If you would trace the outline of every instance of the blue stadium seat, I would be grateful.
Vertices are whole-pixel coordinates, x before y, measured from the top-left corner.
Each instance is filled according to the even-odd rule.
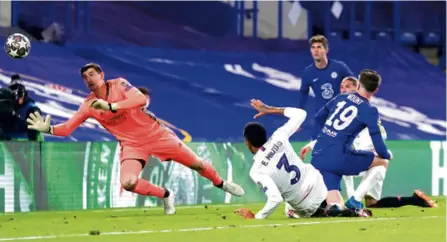
[[[356,31],[354,34],[354,39],[352,40],[360,41],[365,40],[365,38],[364,33],[360,31]]]
[[[440,34],[439,34],[435,32],[426,32],[428,33],[424,33],[423,38],[423,43],[424,45],[433,46],[441,45],[441,38]]]
[[[343,37],[341,32],[333,31],[329,34],[329,37],[328,37],[330,41],[340,41],[344,38]]]
[[[403,32],[400,37],[400,42],[404,45],[416,45],[417,43],[417,35],[415,33],[411,32]]]
[[[382,31],[380,31],[376,33],[375,38],[377,40],[386,40],[388,41],[392,39],[392,37],[390,33],[388,32]]]

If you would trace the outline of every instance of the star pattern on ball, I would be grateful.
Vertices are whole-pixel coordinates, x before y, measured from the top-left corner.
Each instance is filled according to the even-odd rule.
[[[13,50],[11,49],[9,53],[8,53],[11,57],[16,58],[20,55],[17,54],[17,50]]]
[[[23,40],[25,39],[20,39],[22,40],[18,42],[19,46],[19,50],[21,48],[25,48],[26,50],[27,46],[27,42],[25,41]]]
[[[31,46],[29,39],[24,35],[19,33],[16,33],[11,35],[6,39],[5,46],[5,51],[10,57],[15,58],[22,58],[26,57],[29,53]]]
[[[14,38],[13,37],[9,37],[7,40],[6,45],[12,46],[11,45],[13,44],[14,40]]]

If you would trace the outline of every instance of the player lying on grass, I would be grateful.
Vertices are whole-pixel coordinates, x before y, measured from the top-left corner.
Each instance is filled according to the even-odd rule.
[[[366,207],[374,208],[395,207],[399,207],[407,205],[411,205],[423,207],[437,207],[436,203],[421,191],[419,190],[415,190],[412,196],[406,197],[389,197],[381,198],[382,191],[385,174],[382,174],[381,179],[377,180],[377,183],[366,193],[365,200]],[[369,134],[368,128],[364,128],[355,139],[353,143],[354,150],[370,150],[374,151],[373,143]],[[356,92],[358,81],[355,77],[347,77],[342,82],[340,89],[340,93]],[[343,176],[345,183],[347,196],[350,197],[355,195],[353,176]],[[315,143],[314,141],[303,147],[300,153],[301,159],[304,159],[304,156],[313,149]],[[379,123],[381,135],[385,141],[387,137],[386,131],[383,126]],[[361,172],[358,177],[365,178],[365,172]]]
[[[236,196],[243,196],[244,190],[236,184],[222,180],[212,165],[200,158],[171,131],[160,124],[156,117],[152,115],[143,108],[147,103],[146,97],[136,88],[131,85],[127,80],[120,78],[104,81],[104,73],[99,65],[92,63],[82,67],[80,72],[87,87],[92,91],[81,105],[77,113],[66,122],[54,126],[50,126],[50,115],[44,119],[38,114],[31,114],[27,120],[29,124],[28,128],[52,134],[58,136],[68,136],[84,121],[89,118],[94,118],[119,141],[121,147],[120,158],[120,182],[124,189],[141,195],[154,196],[163,199],[165,214],[175,214],[174,200],[174,193],[168,189],[155,186],[146,180],[138,178],[140,173],[146,164],[149,157],[153,155],[157,157],[162,161],[176,161],[196,171],[202,176],[208,179],[217,187]]]
[[[360,216],[369,216],[362,204],[362,200],[366,194],[384,175],[388,166],[388,162],[392,157],[385,144],[380,132],[380,121],[377,108],[371,105],[369,101],[378,90],[381,83],[381,77],[377,72],[370,70],[362,70],[359,80],[359,84],[355,93],[348,93],[340,94],[325,105],[315,116],[315,121],[321,128],[314,148],[312,154],[311,164],[320,171],[322,175],[329,192],[327,197],[328,209],[330,212],[339,213],[343,208],[343,199],[340,193],[341,189],[341,178],[345,175],[357,175],[365,170],[365,176],[353,196],[351,196],[345,204],[347,208],[353,210]],[[367,126],[368,129],[376,152],[355,150],[352,147],[353,139]]]
[[[261,187],[267,196],[267,202],[262,210],[255,214],[246,208],[240,208],[234,212],[248,219],[264,219],[271,215],[278,206],[285,200],[293,209],[297,216],[304,217],[317,216],[323,209],[326,205],[325,200],[327,194],[327,190],[321,175],[312,165],[303,163],[293,149],[289,141],[289,137],[297,131],[305,119],[307,114],[304,110],[295,108],[279,108],[268,106],[259,100],[251,100],[251,104],[259,113],[255,115],[255,119],[266,114],[280,114],[290,118],[287,122],[275,131],[268,140],[265,128],[260,123],[249,123],[245,126],[244,131],[245,142],[247,147],[254,156],[253,163],[250,173],[252,180]]]

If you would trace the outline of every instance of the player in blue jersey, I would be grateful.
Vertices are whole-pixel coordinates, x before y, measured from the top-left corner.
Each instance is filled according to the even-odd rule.
[[[342,81],[345,77],[352,76],[352,73],[345,63],[332,59],[328,59],[327,55],[328,51],[328,40],[322,35],[313,36],[309,41],[310,45],[310,49],[314,63],[306,67],[302,75],[302,85],[300,89],[300,97],[298,107],[302,109],[305,107],[309,93],[311,87],[315,95],[316,105],[316,110],[318,110],[330,100],[339,94],[339,88]]]
[[[376,185],[369,191],[367,193],[365,197],[365,207],[372,208],[399,207],[409,205],[434,208],[438,207],[436,202],[419,189],[415,190],[412,196],[400,197],[402,196],[386,197],[382,198],[382,189],[384,184],[384,180],[377,180]],[[369,135],[369,130],[365,127],[353,141],[353,147],[357,150],[375,150],[371,139]],[[356,92],[358,81],[356,77],[346,77],[342,82],[340,89],[340,93]],[[354,176],[343,176],[346,187],[346,191],[348,198],[357,195],[354,186]],[[311,152],[316,142],[316,139],[302,148],[300,154],[301,159],[304,160],[305,155],[310,152]],[[388,137],[385,128],[381,125],[381,134],[384,140]],[[363,178],[364,172],[355,177]],[[343,204],[343,200],[340,200],[339,204]],[[383,173],[383,178],[386,176]]]
[[[322,173],[324,180],[329,192],[326,200],[329,206],[339,203],[341,196],[340,192],[341,188],[341,179],[343,175],[357,175],[361,172],[365,171],[365,177],[357,189],[357,195],[349,198],[345,205],[349,209],[353,209],[362,215],[364,211],[361,200],[365,195],[377,182],[386,171],[388,164],[388,160],[392,159],[392,155],[387,149],[380,132],[380,121],[377,108],[370,104],[369,100],[378,91],[381,81],[381,77],[377,72],[370,70],[364,70],[360,73],[359,84],[355,93],[349,93],[341,94],[330,101],[322,108],[318,112],[315,117],[316,124],[320,127],[316,144],[313,150],[311,163]],[[369,130],[369,133],[375,148],[375,152],[353,150],[352,145],[355,138],[366,126]],[[339,207],[340,210],[344,208]]]

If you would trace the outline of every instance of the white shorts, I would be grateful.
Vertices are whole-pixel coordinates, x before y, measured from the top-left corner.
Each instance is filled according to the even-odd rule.
[[[308,195],[301,201],[289,201],[286,205],[286,210],[291,210],[300,217],[309,217],[315,213],[322,203],[326,198],[328,191],[326,187],[322,176],[319,171],[313,168],[309,170],[309,174],[307,174],[306,179],[312,179],[313,186],[310,191]]]

